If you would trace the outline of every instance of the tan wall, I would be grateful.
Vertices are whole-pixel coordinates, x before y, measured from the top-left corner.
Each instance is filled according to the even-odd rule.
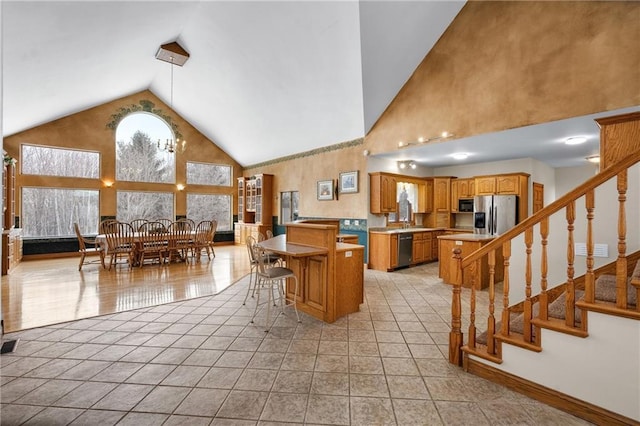
[[[414,141],[421,137],[433,137],[446,130],[455,134],[459,138],[632,106],[640,104],[640,2],[482,2],[467,3],[367,136],[365,145],[373,154],[397,149],[397,141]]]
[[[176,206],[175,211],[176,215],[186,215],[186,192],[218,194],[232,194],[235,205],[235,178],[241,175],[241,168],[238,163],[173,111],[149,91],[144,91],[36,127],[4,138],[4,148],[9,155],[19,160],[20,145],[24,143],[39,145],[85,149],[101,152],[102,166],[100,179],[78,179],[17,175],[16,182],[18,188],[17,197],[16,214],[20,216],[20,186],[69,187],[92,189],[100,189],[100,216],[112,216],[116,214],[116,190],[155,190],[175,193]],[[140,100],[150,100],[175,122],[187,143],[186,151],[178,155],[176,166],[176,183],[186,183],[186,164],[188,160],[232,165],[234,172],[230,188],[189,185],[184,192],[178,192],[175,184],[160,184],[117,182],[113,188],[104,188],[104,181],[115,181],[115,130],[108,129],[106,124],[112,121],[112,114],[118,113],[118,108],[138,104]]]
[[[361,144],[330,150],[330,147],[315,155],[303,156],[245,170],[244,175],[248,176],[258,173],[268,173],[274,175],[274,197],[273,216],[280,216],[279,193],[285,191],[300,191],[299,213],[301,217],[342,218],[366,218],[368,209],[368,175],[362,171],[366,169],[366,159],[363,155],[363,149]],[[317,181],[332,179],[337,182],[340,172],[359,170],[359,193],[338,194],[338,198],[330,201],[318,201],[316,194]]]

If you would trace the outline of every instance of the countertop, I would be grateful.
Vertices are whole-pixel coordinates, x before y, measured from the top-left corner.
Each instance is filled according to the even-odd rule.
[[[454,231],[458,232],[462,231],[466,231],[471,234],[473,234],[473,229],[455,228],[445,228],[441,227],[437,228],[415,227],[408,228],[374,228],[368,229],[370,233],[388,234],[411,233],[419,232],[440,231]],[[463,234],[457,234],[460,235],[465,235]]]
[[[494,240],[497,237],[493,235],[481,234],[477,234],[472,233],[468,234],[462,234],[444,235],[438,236],[438,239],[443,240],[452,240],[474,242],[481,242],[486,241],[486,242]]]

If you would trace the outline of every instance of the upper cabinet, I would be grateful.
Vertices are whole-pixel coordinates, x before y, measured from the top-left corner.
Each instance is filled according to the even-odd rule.
[[[396,176],[386,173],[379,172],[375,173],[370,173],[370,212],[376,214],[391,213],[396,211],[397,195],[397,183]]]
[[[238,221],[243,223],[272,224],[272,207],[273,175],[267,174],[259,174],[249,177],[244,177],[238,178]]]
[[[451,185],[452,177],[436,177],[433,179],[434,191],[434,210],[437,212],[449,212],[451,205]]]
[[[495,176],[483,176],[481,177],[476,177],[475,181],[476,195],[492,195],[496,193],[496,181]]]

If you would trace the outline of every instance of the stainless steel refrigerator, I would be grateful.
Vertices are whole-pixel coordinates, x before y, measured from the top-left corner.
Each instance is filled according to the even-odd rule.
[[[518,214],[518,197],[515,195],[489,195],[485,196],[478,196],[474,197],[474,232],[478,234],[501,235],[516,225]]]

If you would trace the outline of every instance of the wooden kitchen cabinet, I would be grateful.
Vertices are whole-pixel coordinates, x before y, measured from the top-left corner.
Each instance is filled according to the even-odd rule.
[[[457,179],[457,184],[458,198],[473,198],[475,195],[475,178],[470,178],[468,179]]]
[[[237,199],[238,217],[238,221],[235,225],[234,234],[234,242],[237,244],[245,244],[246,238],[249,234],[258,240],[258,234],[265,235],[266,231],[272,229],[273,205],[273,175],[267,174],[260,174],[249,177],[240,177],[237,181],[238,195]]]
[[[456,261],[453,257],[453,250],[457,248],[461,249],[461,257],[465,257],[492,241],[495,237],[483,235],[469,234],[464,235],[440,236],[439,241],[440,258],[439,261],[439,275],[446,284],[453,284],[455,273],[455,269],[458,266]],[[488,257],[484,256],[478,263],[478,269],[479,282],[476,282],[476,290],[480,290],[488,287],[490,278],[489,273]],[[504,260],[501,249],[496,250],[496,258],[494,282],[497,283],[504,280]],[[472,282],[471,265],[463,270],[463,287],[470,287]]]
[[[459,192],[459,180],[455,179],[451,181],[450,192],[450,197],[451,209],[450,207],[451,212],[457,212],[458,210]]]
[[[433,179],[434,191],[434,210],[437,212],[450,212],[451,202],[451,177],[437,177]]]
[[[370,173],[370,212],[374,214],[391,213],[396,211],[397,195],[397,180],[394,175],[378,172],[376,173]]]
[[[433,210],[433,181],[434,180],[430,179],[418,184],[418,200],[417,207],[414,212],[417,213],[431,213]]]
[[[511,194],[515,195],[519,195],[519,176],[515,175],[507,175],[503,176],[496,176],[496,194],[503,194],[507,195]]]
[[[413,245],[412,264],[418,264],[426,262],[433,260],[432,253],[432,232],[417,232],[413,234]]]
[[[475,187],[477,195],[492,195],[496,193],[496,181],[495,176],[484,176],[480,177],[475,177]]]

